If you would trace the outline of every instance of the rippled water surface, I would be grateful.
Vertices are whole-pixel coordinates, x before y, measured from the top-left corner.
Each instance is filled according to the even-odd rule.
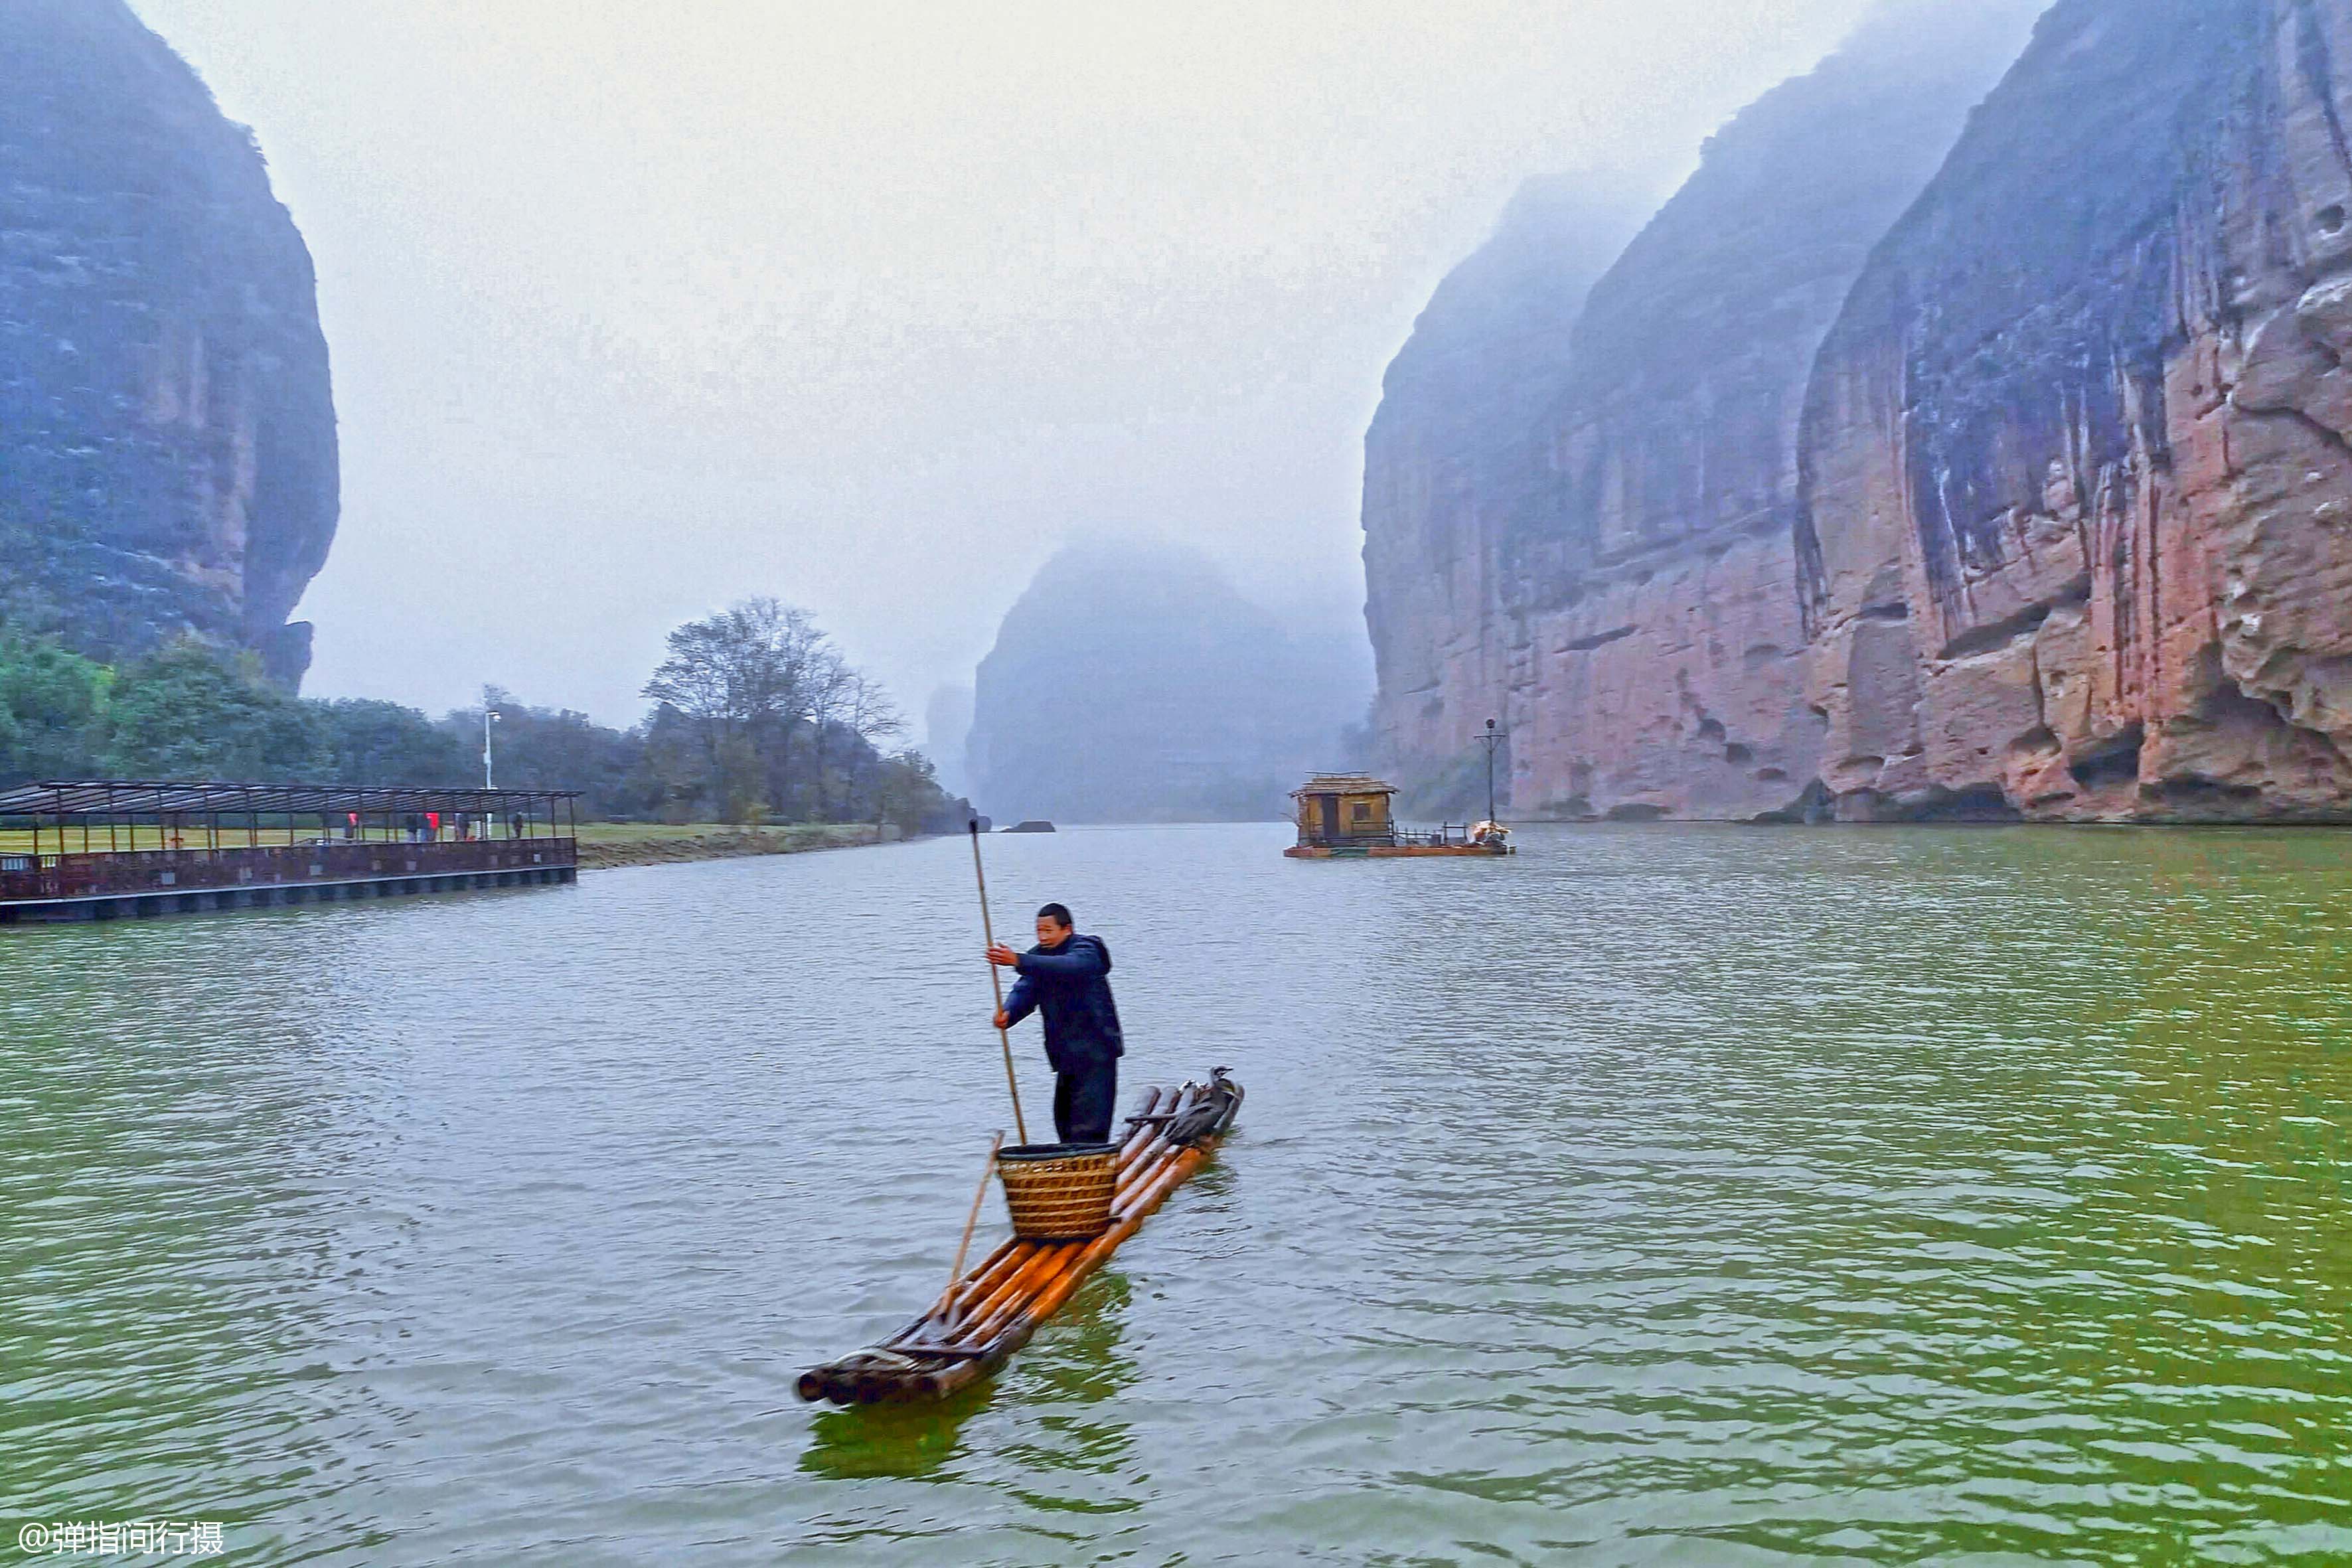
[[[1113,947],[1132,1088],[1232,1064],[1252,1091],[1237,1136],[998,1381],[939,1409],[827,1411],[794,1402],[795,1373],[891,1330],[941,1285],[989,1132],[1007,1122],[962,842],[588,875],[579,886],[0,935],[0,1520],[222,1519],[232,1563],[2232,1563],[2352,1561],[2352,1140],[2351,837],[2319,834],[1974,831],[1533,830],[1516,862],[1291,864],[1277,827],[1085,830],[989,843],[1003,924],[1057,897]],[[1041,1119],[1050,1092],[1031,1028],[1023,1089]]]

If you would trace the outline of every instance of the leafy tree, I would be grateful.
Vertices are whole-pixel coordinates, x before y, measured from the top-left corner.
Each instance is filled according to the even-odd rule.
[[[906,835],[963,832],[971,812],[968,802],[948,796],[938,783],[933,763],[919,751],[903,750],[877,759],[871,783],[878,817],[898,826]]]
[[[332,762],[311,708],[266,680],[253,655],[226,656],[194,639],[181,639],[121,668],[111,691],[104,764],[113,777],[251,782],[317,779],[328,771]]]
[[[743,821],[757,808],[789,813],[795,794],[793,766],[798,734],[814,729],[824,693],[844,668],[807,614],[769,597],[748,599],[715,616],[678,626],[667,638],[668,654],[644,688],[644,695],[677,713],[702,747],[704,775],[698,795],[725,822]]]
[[[25,639],[0,632],[0,785],[46,779],[85,776],[96,772],[113,671],[104,666],[68,651],[48,639]]]
[[[529,706],[500,688],[485,690],[486,704],[499,715],[494,735],[495,779],[500,787],[580,790],[582,814],[592,818],[658,816],[664,792],[643,770],[647,743],[644,727],[625,731],[596,724],[583,712]],[[438,727],[467,758],[467,778],[478,780],[483,708],[450,711]]]
[[[326,782],[362,785],[463,785],[475,780],[474,764],[466,744],[445,727],[434,725],[421,711],[386,700],[341,700],[304,703],[327,761]]]
[[[645,745],[638,773],[633,781],[640,795],[650,802],[649,814],[665,822],[686,823],[707,815],[702,805],[708,778],[705,746],[696,732],[697,722],[667,703],[656,707],[642,727]]]

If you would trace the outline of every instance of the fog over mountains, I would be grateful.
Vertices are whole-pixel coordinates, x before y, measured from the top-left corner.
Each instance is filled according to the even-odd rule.
[[[1371,689],[1370,662],[1358,629],[1346,624],[1291,625],[1243,596],[1204,552],[1176,544],[1127,542],[1071,546],[1049,561],[1010,611],[977,675],[966,757],[975,803],[1001,821],[1038,816],[1077,822],[1270,819],[1285,815],[1286,794],[1307,772],[1345,760],[1347,726],[1361,721]]]

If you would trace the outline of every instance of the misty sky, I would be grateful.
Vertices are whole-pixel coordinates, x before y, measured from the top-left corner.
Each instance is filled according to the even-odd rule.
[[[1149,531],[1200,542],[1261,600],[1330,616],[1360,607],[1360,447],[1385,367],[1439,277],[1477,243],[1522,177],[1575,169],[1664,197],[1731,111],[1832,47],[1866,0],[1606,0],[886,6],[724,0],[132,0],[257,136],[316,258],[341,423],[344,509],[332,556],[299,613],[319,623],[310,695],[384,697],[437,710],[472,700],[484,681],[627,724],[668,626],[755,592],[808,606],[918,719],[935,683],[965,679],[1034,567],[1069,537]]]

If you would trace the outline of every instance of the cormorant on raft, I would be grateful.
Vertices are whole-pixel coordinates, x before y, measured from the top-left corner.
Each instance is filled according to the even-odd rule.
[[[1139,1112],[1127,1119],[1130,1131],[1140,1126],[1159,1125],[1160,1138],[1180,1148],[1191,1148],[1211,1137],[1220,1135],[1228,1127],[1236,1106],[1228,1106],[1213,1096],[1194,1100],[1181,1110],[1157,1113]],[[1213,1069],[1213,1086],[1233,1087],[1238,1096],[1238,1087],[1231,1085],[1224,1068]]]
[[[1088,1239],[1060,1241],[1008,1240],[950,1285],[928,1311],[876,1346],[803,1373],[795,1387],[801,1399],[841,1404],[911,1403],[941,1400],[1000,1369],[1172,1191],[1207,1162],[1238,1114],[1244,1090],[1219,1067],[1207,1084],[1147,1091],[1116,1147],[1117,1173],[1108,1228]]]

